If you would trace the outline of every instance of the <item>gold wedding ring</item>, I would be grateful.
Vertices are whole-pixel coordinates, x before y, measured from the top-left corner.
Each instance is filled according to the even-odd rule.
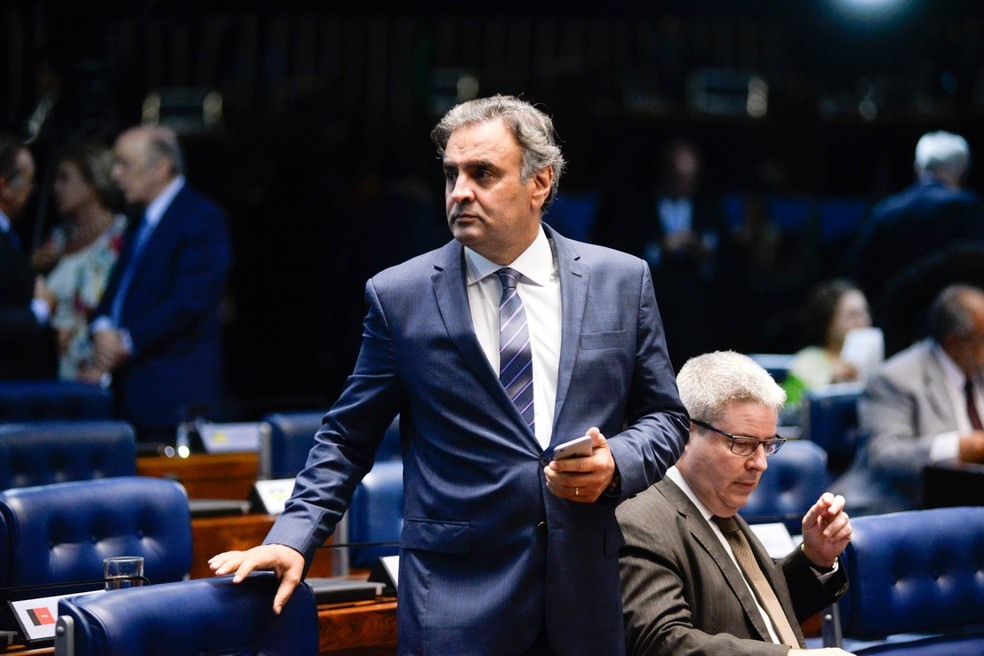
[[[579,487],[575,487],[574,492],[574,496],[579,496]]]

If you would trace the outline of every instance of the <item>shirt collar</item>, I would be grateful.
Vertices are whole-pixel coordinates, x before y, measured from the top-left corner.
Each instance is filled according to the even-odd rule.
[[[713,515],[700,500],[684,478],[681,472],[674,465],[668,469],[665,476],[674,482],[686,495],[697,508],[705,520],[709,521]]]
[[[0,209],[0,232],[5,233],[9,232],[12,228],[12,224],[8,216]]]
[[[553,272],[553,253],[550,243],[541,224],[537,236],[532,244],[508,266],[518,271],[528,281],[539,286],[543,286],[549,283]],[[467,285],[475,284],[504,267],[489,260],[472,249],[465,247],[465,251],[467,267]]]
[[[154,226],[159,222],[176,195],[180,192],[185,183],[185,176],[178,175],[147,207],[145,213],[145,220],[149,225]]]

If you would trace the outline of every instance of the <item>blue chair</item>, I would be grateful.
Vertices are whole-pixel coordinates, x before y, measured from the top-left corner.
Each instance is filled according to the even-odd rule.
[[[323,411],[297,411],[270,413],[262,418],[261,442],[259,470],[262,479],[294,478],[305,466],[308,454],[314,443],[314,435],[320,429],[324,415]],[[388,428],[376,453],[376,461],[402,460],[399,427],[399,417],[396,417]]]
[[[776,382],[781,383],[787,376],[793,360],[795,356],[791,354],[759,353],[749,353],[748,356],[765,369],[774,378]]]
[[[278,616],[272,612],[272,601],[279,582],[271,572],[251,574],[239,584],[233,584],[231,576],[191,580],[72,597],[59,601],[54,652],[60,656],[124,656],[128,655],[185,656],[192,654],[222,654],[278,656],[315,656],[319,648],[319,621],[314,597],[307,583],[300,584]]]
[[[984,528],[984,507],[961,507],[911,511],[861,517],[852,520],[853,539],[843,557],[851,587],[840,602],[833,620],[838,626],[827,632],[826,646],[839,646],[858,655],[926,656],[940,654],[984,654]]]
[[[336,535],[336,540],[353,543],[399,542],[402,527],[403,491],[403,472],[399,417],[396,417],[386,431],[377,452],[373,467],[356,488],[348,511]],[[319,411],[294,411],[268,414],[263,419],[265,424],[260,455],[261,478],[292,478],[304,467],[315,434],[322,424],[323,413]],[[379,557],[398,553],[398,546],[351,547],[349,554],[351,564],[361,567],[371,567]]]
[[[822,390],[807,392],[802,399],[802,438],[808,439],[822,447],[827,454],[829,471],[831,475],[842,473],[851,462],[863,438],[863,433],[859,426],[857,406],[864,387],[858,383],[833,384]]]
[[[136,475],[136,441],[134,428],[128,422],[117,420],[88,420],[66,421],[59,420],[0,425],[0,490],[72,481]]]
[[[110,556],[139,555],[145,558],[144,574],[153,584],[181,580],[188,574],[191,564],[191,532],[188,500],[184,488],[178,483],[167,479],[147,477],[116,477],[97,480],[68,482],[13,489],[0,493],[0,514],[8,534],[7,575],[6,586],[24,586],[97,579],[103,578],[103,559]]]
[[[781,449],[768,459],[768,468],[761,478],[759,484],[739,514],[750,523],[783,522],[791,534],[797,535],[801,533],[802,517],[824,492],[828,484],[827,471],[827,457],[822,448],[812,442],[801,440],[789,440]]]
[[[114,417],[114,401],[112,393],[109,389],[98,385],[74,381],[56,380],[27,380],[23,381],[0,381],[0,421],[14,422],[59,419],[110,419]]]
[[[349,541],[355,543],[399,542],[403,524],[403,466],[401,461],[378,461],[356,489],[348,513]],[[357,547],[350,550],[351,565],[370,569],[380,557],[399,554],[399,545],[385,546]]]

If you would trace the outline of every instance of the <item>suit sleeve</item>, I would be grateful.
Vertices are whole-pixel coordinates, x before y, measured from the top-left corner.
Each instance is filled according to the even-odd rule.
[[[355,488],[372,467],[376,451],[386,429],[400,409],[404,396],[396,371],[395,353],[384,311],[371,280],[366,287],[367,314],[365,319],[361,349],[354,369],[340,397],[325,416],[322,426],[317,433],[304,470],[297,476],[292,496],[264,542],[287,545],[302,553],[309,563],[317,548],[325,542],[348,507]]]
[[[635,365],[626,407],[625,428],[609,444],[622,481],[622,499],[642,491],[663,477],[667,469],[674,464],[682,453],[689,431],[689,417],[679,397],[673,368],[669,358],[649,268],[640,260],[641,284],[637,285],[640,290]]]
[[[868,432],[868,455],[870,467],[885,477],[913,481],[920,480],[922,467],[929,462],[930,451],[935,435],[916,435],[914,427],[918,420],[918,407],[912,391],[895,378],[884,374],[874,376],[869,382],[859,402],[859,418],[861,427]]]
[[[211,209],[189,224],[193,226],[182,238],[182,245],[175,253],[172,282],[167,295],[150,311],[143,314],[126,325],[134,344],[134,357],[138,359],[168,346],[181,337],[195,330],[199,323],[218,306],[224,287],[231,256],[225,217],[221,212]]]

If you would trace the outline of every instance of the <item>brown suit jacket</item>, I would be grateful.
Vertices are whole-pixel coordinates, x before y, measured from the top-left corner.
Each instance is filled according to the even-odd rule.
[[[639,655],[778,655],[787,653],[788,647],[772,643],[767,628],[746,585],[718,538],[685,493],[671,479],[665,479],[620,505],[616,513],[627,543],[619,556],[628,653]],[[798,548],[779,562],[773,560],[740,516],[739,522],[803,646],[799,623],[836,600],[848,587],[843,567],[824,584]]]

